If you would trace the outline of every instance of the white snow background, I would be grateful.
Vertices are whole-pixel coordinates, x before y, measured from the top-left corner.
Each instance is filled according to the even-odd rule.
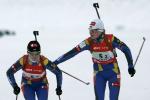
[[[150,52],[150,44],[149,40],[150,36],[150,0],[103,0],[99,1],[95,0],[0,0],[0,30],[10,29],[16,32],[16,36],[5,36],[0,38],[0,80],[0,100],[15,100],[15,95],[13,94],[13,90],[8,81],[6,76],[6,72],[8,68],[24,54],[26,54],[26,47],[29,41],[34,39],[33,33],[34,29],[39,31],[38,41],[40,42],[42,49],[42,54],[49,58],[49,59],[53,61],[60,56],[70,50],[79,43],[88,37],[89,37],[89,33],[88,29],[90,21],[97,18],[96,12],[92,5],[94,2],[98,2],[100,6],[99,12],[102,19],[105,25],[106,31],[108,33],[112,33],[121,40],[127,44],[130,48],[133,55],[134,62],[135,61],[144,37],[146,38],[145,44],[138,61],[135,67],[137,73],[131,78],[128,73],[127,68],[128,70],[127,62],[123,53],[117,50],[118,56],[118,60],[122,76],[121,85],[121,89],[120,93],[119,100],[150,100],[150,77],[149,79],[150,73],[150,64],[149,60]],[[62,87],[63,93],[61,96],[61,100],[95,100],[94,90],[93,85],[93,70],[91,56],[88,51],[85,51],[71,59],[65,62],[58,65],[61,69],[85,81],[91,83],[88,86],[64,74],[63,75],[63,83]],[[47,70],[47,74],[49,82],[49,100],[58,100],[58,96],[55,94],[56,82],[55,76]],[[21,75],[22,71],[21,70],[15,74],[18,85],[20,85]],[[109,92],[107,87],[106,93],[105,100],[109,100]],[[22,93],[20,93],[17,100],[24,100]]]

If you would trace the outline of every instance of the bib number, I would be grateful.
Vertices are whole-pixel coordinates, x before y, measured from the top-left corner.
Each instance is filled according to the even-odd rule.
[[[101,61],[107,61],[113,58],[114,58],[114,56],[112,52],[110,51],[106,51],[108,52],[93,52],[92,54],[93,58],[94,58]]]

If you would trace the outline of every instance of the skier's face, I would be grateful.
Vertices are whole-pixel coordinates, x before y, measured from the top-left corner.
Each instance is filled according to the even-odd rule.
[[[38,62],[40,57],[40,52],[28,52],[30,60],[34,62]]]
[[[96,39],[100,37],[98,36],[101,36],[103,34],[104,30],[94,29],[92,30],[90,30],[90,35],[92,39]]]

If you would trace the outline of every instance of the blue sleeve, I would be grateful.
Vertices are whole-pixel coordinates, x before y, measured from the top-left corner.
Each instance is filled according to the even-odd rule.
[[[6,74],[10,84],[11,84],[12,87],[18,86],[15,79],[14,74],[22,68],[22,64],[20,62],[21,59],[20,59],[15,63],[7,70]]]
[[[50,70],[50,71],[56,75],[57,85],[57,87],[61,87],[62,85],[62,72],[56,65],[51,62],[52,61],[47,60],[46,69]]]
[[[121,50],[125,55],[128,63],[128,67],[133,67],[133,60],[131,52],[128,46],[117,38],[115,36],[112,42],[113,44],[114,49],[115,48],[117,48]]]
[[[53,63],[57,64],[56,65],[65,61],[68,60],[81,52],[85,50],[89,50],[89,44],[86,43],[86,40],[83,41],[78,45],[68,52],[64,54],[54,61]]]

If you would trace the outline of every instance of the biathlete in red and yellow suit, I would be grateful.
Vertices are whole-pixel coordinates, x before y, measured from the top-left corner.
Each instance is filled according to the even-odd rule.
[[[40,54],[40,44],[36,41],[30,41],[27,48],[28,50],[27,49],[28,54],[23,56],[15,63],[8,69],[7,74],[8,79],[14,90],[14,94],[18,95],[20,91],[20,89],[18,86],[14,77],[14,74],[21,69],[22,69],[23,73],[22,72],[22,77],[21,86],[25,100],[36,100],[36,95],[37,95],[38,100],[48,100],[48,83],[46,75],[46,69],[50,70],[52,72],[56,75],[57,83],[56,93],[57,95],[61,95],[62,93],[61,87],[62,83],[62,73],[60,69],[55,65],[47,58],[41,55]]]
[[[60,57],[56,60],[54,62],[56,65],[65,61],[73,57],[79,53],[85,50],[89,50],[91,52],[92,56],[94,73],[94,84],[96,100],[104,100],[106,84],[108,81],[109,90],[110,90],[109,94],[110,100],[118,100],[119,93],[120,87],[120,72],[117,61],[116,56],[115,48],[117,48],[122,51],[125,55],[128,63],[128,70],[130,75],[133,76],[135,73],[135,69],[134,71],[132,56],[130,50],[125,43],[122,42],[117,38],[111,34],[105,34],[105,31],[104,26],[102,21],[98,19],[96,19],[90,23],[90,25],[89,29],[91,37],[88,38],[83,41],[78,45],[70,51],[66,53]]]

